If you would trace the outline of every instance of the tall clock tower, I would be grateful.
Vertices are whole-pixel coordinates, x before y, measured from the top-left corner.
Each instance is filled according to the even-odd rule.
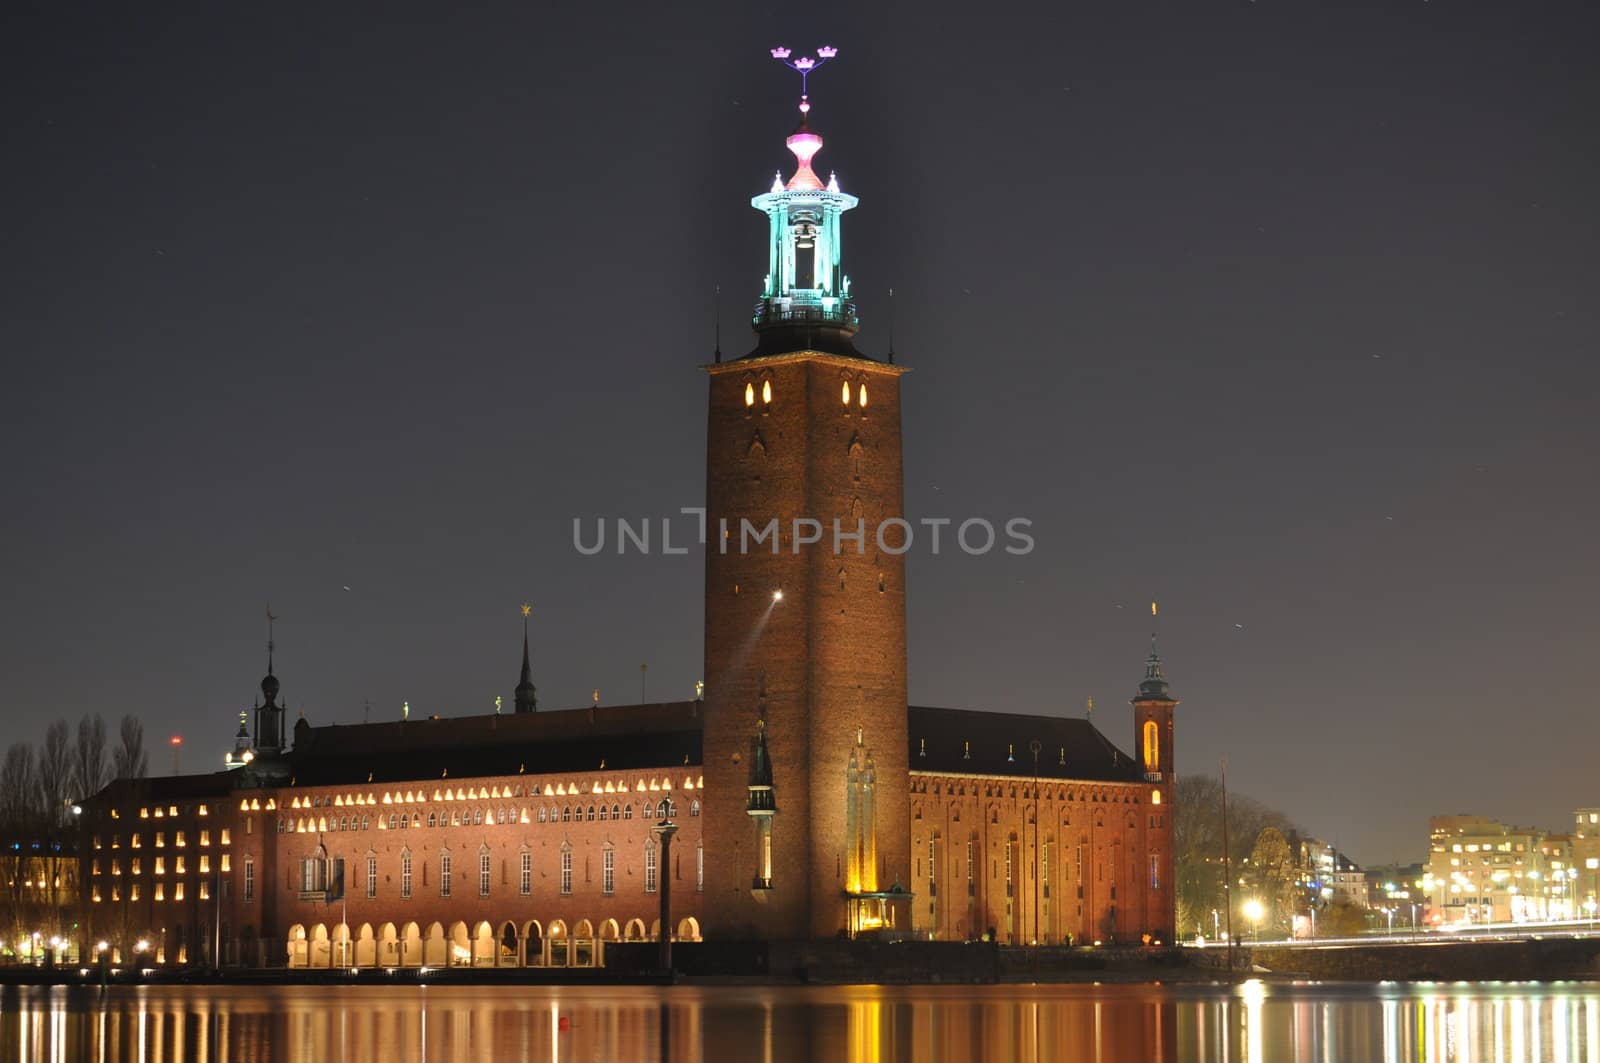
[[[799,125],[786,140],[796,168],[750,202],[769,219],[766,274],[752,320],[757,342],[748,355],[708,365],[704,777],[716,796],[706,805],[716,849],[707,866],[708,933],[722,937],[825,938],[841,933],[909,930],[910,839],[908,777],[904,524],[879,525],[903,518],[899,367],[864,355],[853,345],[859,320],[842,262],[841,218],[859,202],[812,168],[823,139],[809,125],[810,102],[802,95]],[[794,60],[780,48],[773,54],[804,76],[836,53]]]

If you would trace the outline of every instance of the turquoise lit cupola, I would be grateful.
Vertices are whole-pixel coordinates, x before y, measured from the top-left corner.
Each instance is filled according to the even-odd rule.
[[[751,205],[769,218],[768,273],[751,322],[759,340],[753,357],[809,350],[864,358],[852,343],[859,324],[848,278],[842,271],[840,224],[841,214],[857,206],[858,199],[841,191],[835,175],[824,184],[813,168],[813,160],[824,144],[822,137],[809,127],[810,102],[806,93],[808,74],[838,54],[833,47],[818,48],[817,58],[792,58],[789,48],[772,49],[772,55],[802,75],[801,122],[785,143],[796,159],[796,170],[787,180],[776,174],[770,191],[752,198]]]

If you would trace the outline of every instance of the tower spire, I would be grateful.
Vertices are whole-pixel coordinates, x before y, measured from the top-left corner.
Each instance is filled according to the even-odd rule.
[[[524,635],[520,679],[514,693],[514,707],[516,713],[531,713],[537,709],[536,690],[531,678],[531,665],[529,641],[529,618],[531,614],[531,604],[525,603],[520,607],[524,623]]]
[[[266,617],[268,624],[268,637],[267,644],[268,656],[267,675],[271,676],[273,672],[274,638],[274,624],[276,617],[272,614],[269,601],[266,608]]]
[[[1157,640],[1158,604],[1153,600],[1151,604],[1152,626],[1150,653],[1146,660],[1144,677],[1139,687],[1138,696],[1143,699],[1171,700],[1170,689],[1163,675],[1161,660],[1158,653]]]
[[[857,198],[841,192],[836,175],[825,184],[813,169],[812,161],[823,146],[823,138],[809,126],[808,78],[816,69],[838,55],[835,47],[818,48],[815,56],[794,57],[790,48],[772,48],[771,55],[801,75],[800,122],[785,142],[797,161],[792,176],[785,181],[780,172],[769,191],[750,200],[753,207],[768,215],[771,235],[768,244],[768,271],[752,325],[761,338],[754,355],[763,356],[810,350],[862,358],[851,342],[858,324],[848,276],[841,269],[840,216],[857,205]]]

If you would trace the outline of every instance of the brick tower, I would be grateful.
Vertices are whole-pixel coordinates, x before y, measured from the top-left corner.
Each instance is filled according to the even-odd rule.
[[[889,928],[910,930],[906,896],[895,888],[910,884],[904,557],[879,548],[879,524],[903,517],[899,369],[855,350],[856,310],[841,265],[840,220],[858,201],[818,178],[811,164],[823,141],[808,125],[809,102],[803,93],[799,126],[786,142],[798,162],[794,174],[751,202],[769,218],[768,273],[752,320],[758,344],[747,356],[709,365],[707,496],[704,773],[715,853],[707,863],[708,933],[722,937],[817,938]],[[804,75],[835,55],[833,48],[791,63],[787,49],[773,54]],[[901,549],[908,531],[891,523],[882,540],[892,551]]]
[[[1135,729],[1134,742],[1146,782],[1160,784],[1154,793],[1172,800],[1176,780],[1174,764],[1174,711],[1179,703],[1164,677],[1153,634],[1150,653],[1146,660],[1144,677],[1132,702]],[[1144,913],[1143,925],[1153,929],[1157,937],[1168,942],[1174,940],[1176,883],[1175,852],[1169,811],[1152,807],[1149,843],[1150,859],[1158,865],[1149,869],[1151,884],[1165,884],[1164,890],[1145,890],[1146,903],[1155,906]]]

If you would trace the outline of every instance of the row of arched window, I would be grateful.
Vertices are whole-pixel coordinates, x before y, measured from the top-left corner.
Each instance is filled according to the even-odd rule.
[[[634,805],[629,803],[625,805],[539,806],[531,819],[527,811],[514,808],[430,811],[425,819],[427,828],[527,823],[535,820],[540,823],[627,820],[634,819]],[[337,832],[370,829],[371,816],[359,816],[287,818],[279,819],[277,833]],[[378,817],[378,829],[399,830],[422,827],[425,823],[420,812],[398,813]],[[653,805],[645,804],[640,807],[640,818],[668,819],[677,816],[677,804],[669,799],[664,799]],[[690,803],[689,816],[700,816],[700,801],[695,797]]]

